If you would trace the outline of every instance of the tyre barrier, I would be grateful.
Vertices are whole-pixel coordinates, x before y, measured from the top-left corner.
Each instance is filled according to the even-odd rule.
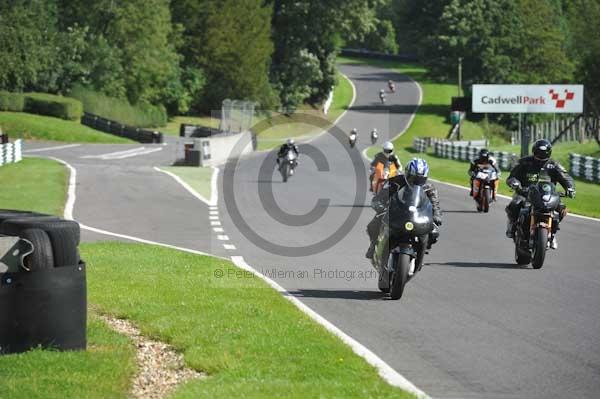
[[[124,125],[118,122],[112,121],[90,113],[85,113],[81,119],[82,124],[103,132],[126,138],[142,143],[163,143],[163,134],[157,131],[153,131]]]
[[[571,175],[596,183],[600,183],[600,159],[587,156],[583,156],[579,154],[573,153],[569,154],[570,167],[570,171]]]
[[[483,147],[454,145],[451,143],[442,143],[438,142],[434,144],[434,154],[439,157],[457,160],[470,161],[477,158],[479,150]],[[518,160],[517,154],[497,151],[490,151],[490,155],[496,158],[499,168],[505,170],[510,170],[515,165]]]
[[[22,161],[22,140],[18,139],[11,143],[0,144],[0,166],[10,163],[16,163]]]
[[[53,216],[26,211],[0,210],[0,244],[4,243],[9,245],[0,245],[0,354],[18,353],[37,347],[65,350],[86,349],[87,309],[86,266],[79,256],[80,229],[78,223]]]

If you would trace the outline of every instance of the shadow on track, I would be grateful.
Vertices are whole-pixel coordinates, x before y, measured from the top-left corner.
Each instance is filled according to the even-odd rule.
[[[523,266],[512,263],[483,262],[446,262],[442,263],[425,263],[426,266],[447,266],[465,268],[482,268],[505,269],[527,269],[527,265]]]
[[[367,300],[384,300],[386,295],[380,292],[376,291],[339,290],[305,290],[301,289],[294,291],[290,291],[290,294],[296,297],[313,298],[338,299]]]

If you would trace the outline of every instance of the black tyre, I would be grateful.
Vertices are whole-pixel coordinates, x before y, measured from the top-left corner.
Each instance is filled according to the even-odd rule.
[[[0,227],[0,231],[10,235],[18,235],[26,229],[40,229],[46,232],[50,240],[53,249],[54,263],[56,267],[77,265],[79,262],[78,246],[80,239],[80,231],[79,224],[73,221],[58,219],[50,218],[33,218],[11,219],[4,222]]]
[[[411,260],[410,256],[403,254],[392,254],[395,258],[393,263],[396,263],[395,272],[391,273],[390,278],[390,296],[392,300],[397,300],[402,297],[405,285],[408,280],[408,274]]]
[[[545,258],[548,240],[548,230],[544,228],[538,228],[535,234],[535,241],[533,249],[532,258],[532,265],[534,269],[540,269],[543,265]]]
[[[0,224],[1,224],[6,220],[14,218],[31,217],[40,216],[44,216],[43,214],[27,211],[13,210],[9,210],[1,209],[0,212]]]
[[[49,269],[54,267],[54,261],[53,252],[50,239],[45,231],[38,229],[25,229],[18,235],[22,238],[30,241],[33,246],[33,252],[30,254],[24,257],[23,262],[26,268],[33,272],[40,270]]]
[[[386,270],[384,270],[379,273],[378,284],[378,288],[381,292],[385,293],[389,293],[390,291],[389,276],[389,272]]]
[[[281,171],[283,182],[287,182],[289,174],[289,164],[285,163],[284,164],[281,169]]]
[[[486,187],[483,192],[482,199],[482,209],[484,213],[488,213],[491,200],[491,193],[490,189]]]
[[[531,261],[531,254],[527,251],[526,251],[519,249],[517,245],[515,245],[515,260],[518,265],[523,265],[521,266],[528,265]]]

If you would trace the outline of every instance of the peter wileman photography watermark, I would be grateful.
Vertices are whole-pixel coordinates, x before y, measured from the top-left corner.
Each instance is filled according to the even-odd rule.
[[[373,269],[358,270],[337,268],[336,267],[320,266],[322,267],[301,268],[293,269],[277,267],[265,267],[256,269],[261,274],[271,279],[282,280],[329,280],[327,281],[337,280],[347,282],[360,280],[361,281],[377,281],[378,277],[377,271]],[[259,277],[250,271],[233,268],[216,268],[213,273],[213,276],[218,279],[224,278],[231,279],[253,279]]]

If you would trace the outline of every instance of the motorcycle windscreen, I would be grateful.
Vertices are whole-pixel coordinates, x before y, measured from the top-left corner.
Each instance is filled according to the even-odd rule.
[[[432,231],[433,227],[432,220],[432,205],[422,187],[417,185],[412,186],[408,185],[398,191],[396,195],[392,197],[388,214],[390,228],[395,231],[407,233],[413,235],[422,235],[427,234]]]

